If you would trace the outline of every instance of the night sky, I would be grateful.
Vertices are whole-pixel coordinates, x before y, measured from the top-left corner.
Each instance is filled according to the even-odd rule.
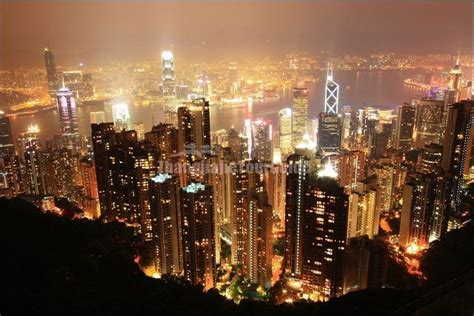
[[[59,65],[76,65],[80,62],[96,65],[111,60],[137,60],[158,58],[162,49],[173,49],[178,55],[199,60],[225,56],[234,58],[252,56],[281,55],[286,53],[305,50],[318,54],[323,50],[331,54],[362,54],[374,52],[427,53],[455,53],[459,50],[464,53],[470,53],[472,46],[472,20],[473,6],[471,1],[420,1],[408,3],[399,1],[237,1],[137,1],[0,1],[0,25],[1,43],[0,47],[1,67],[6,68],[22,66],[41,66],[43,62],[42,49],[47,46],[55,52]]]

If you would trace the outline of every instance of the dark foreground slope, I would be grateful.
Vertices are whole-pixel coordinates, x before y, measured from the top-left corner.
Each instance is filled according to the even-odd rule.
[[[51,214],[44,214],[30,204],[20,199],[0,199],[0,242],[2,253],[1,285],[3,293],[0,306],[1,315],[27,314],[32,315],[54,314],[71,315],[184,315],[310,315],[374,315],[389,314],[405,306],[410,307],[410,312],[425,304],[410,306],[421,295],[422,291],[407,292],[394,289],[381,289],[352,293],[324,304],[304,303],[277,306],[260,302],[244,301],[238,306],[212,291],[203,294],[200,287],[190,285],[180,279],[172,278],[153,279],[145,276],[133,259],[140,255],[140,243],[135,240],[130,230],[120,223],[104,224],[96,221],[80,220],[71,220]],[[469,237],[474,243],[474,234]],[[432,270],[438,273],[439,268]]]

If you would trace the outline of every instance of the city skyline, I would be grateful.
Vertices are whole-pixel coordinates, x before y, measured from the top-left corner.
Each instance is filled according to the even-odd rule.
[[[361,313],[373,309],[402,315],[463,312],[470,308],[469,302],[459,303],[473,283],[474,189],[474,108],[473,55],[458,42],[468,33],[461,30],[470,23],[466,11],[474,7],[463,2],[363,3],[257,2],[201,2],[201,6],[185,1],[181,3],[156,2],[80,3],[44,2],[41,8],[26,2],[0,4],[9,17],[5,24],[10,28],[19,9],[40,18],[15,29],[16,39],[6,36],[4,54],[7,66],[0,69],[0,205],[7,205],[0,215],[7,221],[5,243],[10,247],[7,274],[19,274],[17,283],[8,275],[8,310],[29,308],[30,304],[11,304],[22,299],[40,309],[70,309],[71,302],[63,303],[63,295],[82,293],[78,300],[81,312],[101,303],[95,310],[154,310],[177,313],[200,304],[205,296],[206,314],[231,310],[253,314],[258,303],[262,316],[268,313],[329,313],[336,308]],[[53,28],[62,40],[37,51],[38,41],[58,39],[43,29]],[[451,22],[432,26],[433,10]],[[183,298],[197,303],[177,308],[170,301]],[[25,278],[25,261],[34,262],[36,270]],[[259,59],[246,54],[250,48],[255,55],[271,51],[273,56]],[[28,39],[33,24],[38,23],[38,37]],[[66,8],[71,10],[70,18],[54,18]],[[436,44],[426,34],[437,33]],[[229,20],[230,8],[238,20]],[[440,42],[447,47],[443,53],[438,50]],[[41,67],[34,66],[38,57],[42,60]],[[372,52],[382,46],[387,52]],[[245,22],[245,17],[260,18]]]

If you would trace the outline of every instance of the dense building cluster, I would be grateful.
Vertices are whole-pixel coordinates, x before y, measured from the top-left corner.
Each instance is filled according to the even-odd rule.
[[[198,80],[197,93],[187,94],[176,81],[174,56],[169,50],[162,53],[161,97],[165,119],[147,131],[142,123],[131,124],[128,106],[122,102],[104,103],[104,111],[91,112],[91,138],[80,135],[77,114],[79,101],[94,94],[91,75],[77,71],[63,72],[61,83],[52,52],[46,49],[45,56],[48,90],[56,102],[61,134],[41,144],[35,125],[22,133],[15,146],[8,115],[0,113],[0,195],[9,197],[21,195],[40,203],[45,210],[57,210],[52,197],[66,197],[84,211],[87,217],[111,221],[123,221],[150,246],[155,276],[170,274],[184,277],[194,284],[200,284],[207,290],[225,282],[217,271],[233,265],[241,276],[264,289],[269,289],[274,283],[274,240],[280,238],[285,242],[280,275],[312,300],[325,300],[351,291],[385,285],[388,251],[376,241],[381,229],[380,222],[398,218],[401,230],[389,239],[401,252],[414,255],[448,231],[461,227],[470,215],[461,198],[463,187],[474,180],[474,101],[469,100],[458,61],[450,73],[449,84],[445,89],[399,106],[394,110],[383,110],[373,107],[355,108],[339,105],[339,88],[331,66],[327,71],[323,110],[314,120],[309,117],[309,89],[303,84],[293,87],[293,107],[278,109],[278,126],[267,120],[244,120],[242,126],[215,131],[211,127],[211,82],[204,76]],[[229,90],[235,92],[241,87],[236,64],[231,62],[228,69]],[[387,234],[393,229],[385,227]]]

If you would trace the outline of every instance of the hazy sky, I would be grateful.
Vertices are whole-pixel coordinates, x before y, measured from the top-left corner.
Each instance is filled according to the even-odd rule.
[[[306,50],[315,54],[325,50],[332,54],[377,52],[381,51],[410,52],[442,52],[455,53],[458,49],[468,54],[472,48],[472,1],[390,1],[173,1],[31,1],[16,1],[0,0],[0,60],[2,68],[43,64],[42,49],[47,46],[54,51],[58,64],[70,65],[82,62],[94,64],[112,60],[134,60],[158,58],[161,50],[171,48],[179,55],[199,59],[227,55],[233,57],[245,55],[279,55],[289,52]]]

